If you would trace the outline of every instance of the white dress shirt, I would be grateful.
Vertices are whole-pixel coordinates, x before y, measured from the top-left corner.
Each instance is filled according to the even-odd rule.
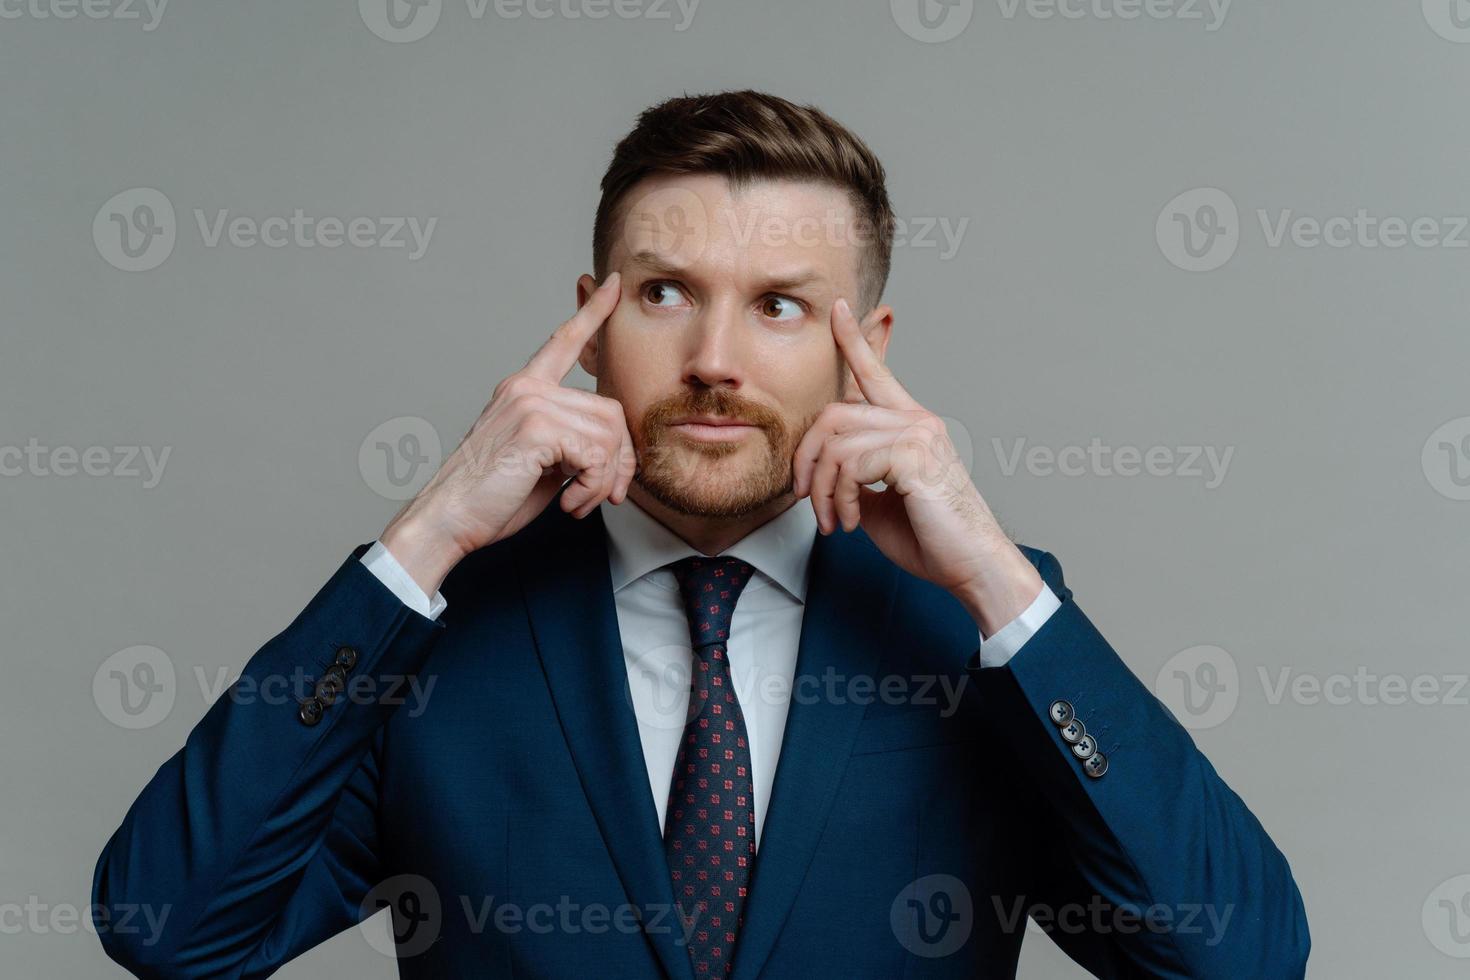
[[[630,501],[599,506],[606,529],[610,576],[629,686],[654,804],[662,830],[675,760],[683,732],[692,660],[691,638],[682,595],[669,563],[700,553]],[[800,501],[720,553],[747,561],[756,571],[737,599],[727,646],[732,679],[744,715],[751,754],[757,849],[780,755],[804,609],[809,560],[818,529],[813,509]],[[1003,666],[1061,605],[1046,584],[1026,611],[989,638],[976,631],[982,667]],[[379,541],[361,559],[368,569],[410,608],[433,620],[448,606],[439,592],[432,601]]]

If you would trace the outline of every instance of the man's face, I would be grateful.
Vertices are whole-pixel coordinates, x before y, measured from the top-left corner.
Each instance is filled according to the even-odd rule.
[[[844,191],[823,184],[782,180],[755,182],[733,193],[723,176],[657,176],[641,182],[625,197],[619,231],[609,252],[608,271],[622,272],[622,300],[602,330],[583,352],[580,364],[597,379],[597,392],[622,403],[639,460],[638,485],[678,514],[736,519],[791,491],[793,453],[801,438],[827,403],[844,399],[853,386],[831,331],[831,309],[840,296],[860,311],[858,268],[864,239],[855,232],[855,212]],[[863,320],[864,333],[881,357],[886,347],[892,312],[881,306]],[[714,427],[686,421],[700,417],[744,424]],[[579,283],[579,303],[596,283],[587,275]]]

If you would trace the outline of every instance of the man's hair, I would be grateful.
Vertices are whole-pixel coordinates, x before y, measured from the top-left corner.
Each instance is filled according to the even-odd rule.
[[[619,209],[630,189],[649,176],[712,174],[724,176],[734,188],[759,179],[808,180],[830,184],[847,192],[857,217],[856,234],[845,236],[862,243],[858,273],[862,312],[877,306],[890,270],[894,220],[881,162],[861,139],[816,107],[799,105],[766,93],[744,90],[673,98],[642,111],[633,130],[618,143],[602,182],[593,238],[594,270],[599,281],[605,278],[610,253],[622,216]]]

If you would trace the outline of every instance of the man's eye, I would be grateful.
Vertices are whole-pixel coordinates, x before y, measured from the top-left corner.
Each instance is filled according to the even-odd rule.
[[[678,287],[670,283],[660,282],[654,282],[645,287],[644,296],[650,303],[656,306],[676,306],[686,301]]]
[[[763,300],[761,308],[762,314],[772,319],[779,320],[790,320],[801,316],[803,312],[801,305],[795,300],[786,296],[772,295]]]

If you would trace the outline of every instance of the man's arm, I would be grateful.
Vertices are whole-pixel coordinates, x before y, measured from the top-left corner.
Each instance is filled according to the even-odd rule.
[[[93,910],[145,906],[163,926],[154,938],[98,928],[108,954],[142,977],[267,976],[286,960],[360,920],[360,904],[378,878],[376,829],[377,771],[374,747],[393,708],[379,699],[418,672],[443,626],[440,585],[462,557],[513,535],[557,497],[562,508],[580,519],[607,500],[622,502],[634,471],[632,439],[618,401],[560,384],[619,301],[620,275],[613,273],[519,370],[502,381],[465,439],[373,544],[357,549],[293,623],[252,657],[238,680],[193,729],[184,748],[159,768],[106,846],[94,871]]]
[[[1010,762],[1015,793],[1007,792],[1013,827],[1024,852],[1021,887],[1048,933],[1077,961],[1099,975],[1198,978],[1290,978],[1303,976],[1311,943],[1303,903],[1286,860],[1238,795],[1227,786],[1181,725],[1126,666],[1075,603],[1056,559],[1048,553],[1028,552],[1061,605],[1003,667],[967,666],[981,697],[985,725]]]
[[[377,764],[372,745],[395,706],[381,696],[397,689],[395,678],[415,675],[444,627],[411,611],[360,562],[365,545],[345,562],[291,625],[250,658],[237,682],[205,713],[181,750],[163,764],[135,801],[95,865],[92,902],[116,922],[127,909],[145,908],[164,923],[157,935],[98,928],[106,953],[136,975],[147,977],[266,976],[292,957],[360,921],[360,904],[378,877],[376,826]]]

